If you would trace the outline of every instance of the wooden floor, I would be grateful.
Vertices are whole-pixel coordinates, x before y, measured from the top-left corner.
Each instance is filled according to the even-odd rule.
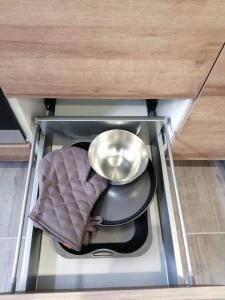
[[[15,247],[17,233],[24,188],[27,170],[27,162],[0,162],[0,246],[0,292],[4,292],[7,291],[11,273]]]
[[[190,248],[193,267],[196,277],[197,284],[209,285],[214,284],[221,284],[225,285],[225,162],[195,161],[177,161],[176,164],[177,177],[181,195]],[[17,232],[23,192],[25,184],[25,180],[27,169],[27,163],[23,162],[0,162],[0,240],[1,244],[0,251],[0,292],[6,291],[8,282],[9,282],[16,237]]]
[[[189,246],[191,254],[192,267],[196,276],[196,283],[202,285],[220,284],[225,285],[225,161],[176,161],[176,167],[177,179],[182,201],[182,205],[188,238]]]

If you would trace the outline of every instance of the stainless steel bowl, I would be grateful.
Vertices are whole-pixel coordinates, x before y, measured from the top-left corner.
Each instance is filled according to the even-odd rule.
[[[134,180],[144,172],[147,166],[148,162],[148,152],[146,147],[143,141],[139,137],[132,133],[124,130],[119,130],[114,130],[106,131],[98,135],[92,142],[89,148],[88,154],[90,163],[92,167],[98,174],[107,179],[111,181],[111,184],[117,185],[121,185],[129,183]]]

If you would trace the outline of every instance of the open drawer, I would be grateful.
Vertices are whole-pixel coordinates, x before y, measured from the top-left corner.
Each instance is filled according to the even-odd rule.
[[[143,287],[192,285],[194,283],[182,213],[173,162],[167,126],[168,122],[167,118],[155,117],[104,117],[47,117],[35,119],[36,129],[30,157],[28,173],[18,238],[12,278],[12,291],[23,292],[30,291],[69,290],[93,288],[110,288]],[[36,166],[43,156],[54,148],[57,148],[72,144],[78,140],[91,140],[100,133],[112,129],[125,129],[138,135],[149,148],[149,157],[152,161],[157,177],[157,189],[156,194],[146,214],[148,235],[144,244],[134,251],[126,255],[115,255],[102,250],[95,255],[80,257],[65,252],[49,236],[34,228],[31,220],[25,220],[28,224],[25,237],[25,244],[23,254],[19,255],[21,243],[21,238],[24,221],[24,214],[27,200],[33,158],[36,150],[37,154],[37,161]],[[187,273],[182,263],[180,248],[175,220],[173,203],[171,195],[166,159],[166,153],[168,153],[176,199],[180,220],[187,265]],[[38,168],[36,168],[33,184],[32,198],[28,209],[31,211],[38,197]],[[18,270],[19,256],[22,267]],[[184,274],[188,274],[188,278],[184,278]]]

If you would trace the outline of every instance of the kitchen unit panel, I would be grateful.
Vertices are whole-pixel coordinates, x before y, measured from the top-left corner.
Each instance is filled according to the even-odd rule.
[[[51,1],[41,0],[32,1],[2,0],[0,4],[0,52],[1,64],[0,82],[7,96],[13,96],[83,98],[174,98],[195,98],[199,91],[225,39],[225,2],[220,0],[210,1],[182,1],[178,0],[164,1],[143,0],[137,1],[111,1],[107,0],[81,1],[76,0],[64,1],[55,0]]]
[[[212,71],[193,107],[193,109],[183,129],[177,137],[173,150],[176,158],[179,159],[225,159],[225,50],[224,47]]]

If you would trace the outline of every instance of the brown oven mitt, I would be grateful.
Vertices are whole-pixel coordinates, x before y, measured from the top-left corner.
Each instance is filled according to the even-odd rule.
[[[40,195],[38,200],[29,217],[33,220],[34,226],[44,230],[53,235],[56,239],[64,244],[68,247],[72,248],[78,251],[80,250],[83,242],[88,243],[88,238],[86,232],[92,231],[95,225],[101,222],[101,218],[90,218],[90,213],[95,203],[103,191],[107,188],[108,184],[106,180],[94,172],[90,178],[91,167],[88,158],[88,154],[86,150],[76,147],[68,147],[60,150],[56,150],[49,153],[41,160],[39,165],[40,179]]]

